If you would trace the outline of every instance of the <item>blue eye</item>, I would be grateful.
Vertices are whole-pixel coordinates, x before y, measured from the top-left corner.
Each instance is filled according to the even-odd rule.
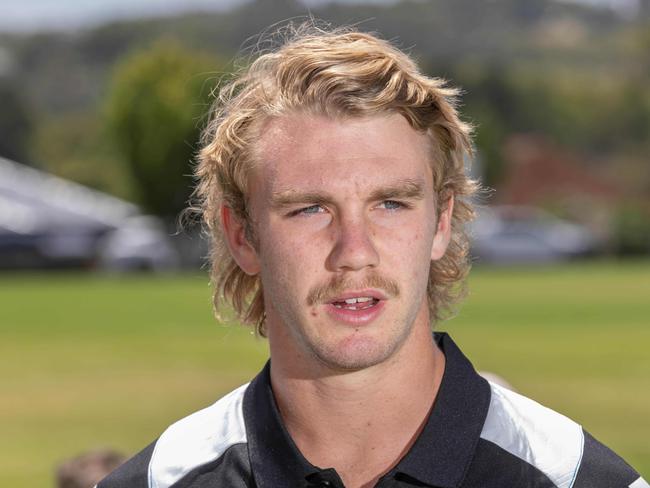
[[[387,200],[381,203],[381,204],[385,209],[390,210],[395,210],[405,207],[403,206],[405,205],[400,202],[392,200]]]
[[[289,214],[290,216],[307,215],[315,214],[320,213],[324,211],[322,206],[320,205],[312,205],[310,206],[298,209],[293,211]]]
[[[322,207],[319,205],[314,205],[307,207],[300,210],[300,213],[307,214],[313,214],[318,213],[322,211]]]

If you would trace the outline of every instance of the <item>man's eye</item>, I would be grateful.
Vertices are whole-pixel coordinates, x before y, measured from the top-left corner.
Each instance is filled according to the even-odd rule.
[[[379,205],[388,210],[395,210],[400,209],[406,207],[406,205],[401,202],[396,201],[392,200],[386,200]]]
[[[305,215],[315,214],[320,213],[324,211],[323,207],[320,205],[312,205],[310,206],[298,209],[293,211],[289,214],[290,216]]]

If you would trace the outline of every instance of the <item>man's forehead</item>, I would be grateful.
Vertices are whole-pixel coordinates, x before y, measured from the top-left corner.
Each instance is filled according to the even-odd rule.
[[[255,172],[271,184],[278,176],[306,178],[317,181],[326,175],[344,177],[357,165],[364,164],[367,168],[384,173],[395,173],[395,178],[415,178],[414,172],[430,174],[431,151],[429,141],[425,135],[412,129],[404,117],[398,114],[377,115],[368,117],[354,117],[335,119],[324,116],[299,113],[270,119],[262,126],[255,150]],[[373,174],[366,174],[367,178],[371,178]],[[412,174],[405,175],[405,171]]]

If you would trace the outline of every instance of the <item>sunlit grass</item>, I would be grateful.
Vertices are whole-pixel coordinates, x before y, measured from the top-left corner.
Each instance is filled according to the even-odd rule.
[[[0,486],[25,487],[50,487],[55,463],[93,447],[110,446],[131,454],[155,439],[169,423],[216,400],[222,394],[249,380],[266,360],[266,345],[247,329],[217,325],[212,317],[207,277],[197,275],[167,277],[133,276],[124,278],[87,275],[0,275],[0,433]],[[438,327],[449,331],[478,368],[504,375],[519,391],[574,418],[598,438],[610,445],[648,478],[650,466],[650,261],[627,264],[601,263],[549,268],[476,268],[470,282],[470,295],[458,317]]]

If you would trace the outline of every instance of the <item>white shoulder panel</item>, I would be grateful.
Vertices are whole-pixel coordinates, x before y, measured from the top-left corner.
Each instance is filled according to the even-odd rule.
[[[650,488],[650,484],[647,483],[643,478],[639,478],[628,487],[631,488]]]
[[[490,383],[492,395],[487,417],[481,437],[496,444],[511,454],[534,466],[541,471],[559,488],[569,488],[573,485],[582,457],[584,438],[581,426],[564,416],[532,400],[493,383]]]
[[[150,488],[168,488],[192,470],[218,458],[232,445],[246,442],[246,434],[242,406],[243,397],[248,383],[233,391],[210,406],[178,421],[169,427],[157,441],[150,462],[148,475]]]

